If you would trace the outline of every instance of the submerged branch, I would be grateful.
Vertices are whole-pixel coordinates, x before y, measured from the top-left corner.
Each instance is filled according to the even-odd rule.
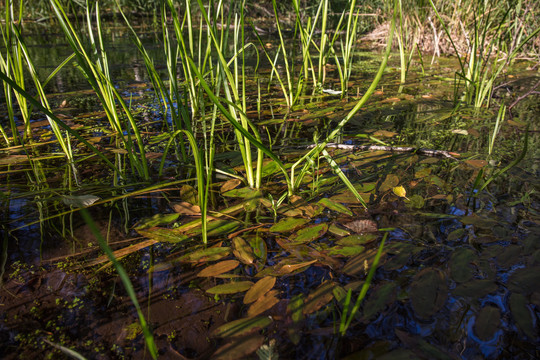
[[[353,145],[330,143],[325,145],[327,147],[334,148],[352,151],[382,151],[395,152],[416,153],[416,154],[434,157],[445,157],[454,160],[459,161],[456,157],[461,155],[460,154],[444,150],[436,150],[420,148],[408,147],[399,147],[376,145]],[[314,144],[307,147],[309,148],[313,148],[318,145]]]

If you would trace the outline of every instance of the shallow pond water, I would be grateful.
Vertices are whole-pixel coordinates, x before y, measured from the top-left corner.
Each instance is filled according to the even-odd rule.
[[[423,74],[410,72],[407,82],[400,91],[397,56],[393,56],[382,85],[364,109],[350,121],[340,138],[345,145],[366,145],[370,136],[394,147],[394,151],[366,151],[328,148],[329,154],[350,180],[369,207],[364,209],[323,158],[306,178],[298,195],[278,207],[274,201],[287,189],[270,161],[266,165],[267,176],[261,191],[250,190],[234,180],[214,179],[208,248],[201,245],[193,203],[193,171],[170,160],[165,172],[166,187],[148,191],[149,184],[119,182],[97,163],[82,167],[77,194],[102,197],[89,210],[129,274],[162,358],[192,359],[219,358],[270,358],[273,353],[284,359],[398,359],[405,358],[440,359],[538,359],[540,300],[540,225],[538,131],[538,107],[534,100],[523,103],[503,125],[490,163],[486,151],[497,112],[454,108],[452,82],[456,64],[452,59],[440,59]],[[11,194],[2,213],[5,262],[0,300],[0,355],[6,359],[37,357],[61,358],[63,347],[75,350],[87,358],[144,358],[145,344],[137,315],[122,284],[85,223],[61,196],[72,180],[60,157],[45,156],[58,149],[44,147],[29,161],[24,149],[2,149],[2,191]],[[286,162],[293,162],[312,144],[314,135],[324,137],[355,104],[355,94],[364,92],[379,60],[379,53],[366,50],[351,82],[350,96],[343,100],[338,95],[305,93],[291,112],[287,112],[277,87],[263,97],[259,113],[254,103],[249,114]],[[123,28],[111,27],[109,52],[114,75],[122,92],[137,108],[151,152],[159,155],[164,117],[156,105],[140,59]],[[72,125],[105,150],[113,152],[113,137],[95,97],[81,85],[82,78],[69,68],[57,78],[51,98]],[[345,335],[337,336],[349,289],[353,303],[362,289],[383,237],[386,241],[368,293]],[[241,160],[230,141],[231,130],[223,124],[222,143],[217,145],[216,167],[242,174]],[[513,88],[520,95],[538,78],[537,72],[517,66]],[[398,146],[450,151],[452,158],[400,152]],[[58,42],[58,59],[68,55],[54,32],[37,38],[34,52],[44,51],[38,44]],[[483,192],[473,186],[480,170],[488,177],[500,173]],[[528,148],[521,162],[507,171],[500,171],[523,152],[526,126],[530,122]],[[51,138],[48,126],[36,118],[34,133],[43,143]],[[150,28],[145,38],[150,49],[158,49]],[[329,66],[328,87],[337,82]],[[256,101],[256,82],[250,98]]]

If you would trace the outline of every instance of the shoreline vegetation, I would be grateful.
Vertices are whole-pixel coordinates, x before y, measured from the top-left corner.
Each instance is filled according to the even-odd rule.
[[[161,274],[174,279],[162,301],[196,292],[210,304],[226,304],[228,309],[211,314],[217,321],[204,319],[202,339],[214,339],[214,355],[238,359],[257,352],[261,358],[272,359],[271,337],[282,330],[283,351],[294,352],[305,330],[331,336],[329,358],[335,358],[350,335],[364,337],[365,326],[389,306],[423,321],[444,311],[451,292],[455,298],[471,296],[467,288],[449,287],[450,282],[466,284],[491,272],[507,245],[517,259],[503,259],[510,269],[539,247],[536,243],[517,246],[537,215],[534,165],[520,174],[526,180],[518,187],[510,180],[517,165],[538,150],[537,107],[525,110],[525,120],[513,119],[511,109],[537,95],[538,84],[524,82],[516,94],[505,76],[517,59],[526,59],[535,82],[540,62],[540,7],[535,0],[482,1],[404,0],[360,2],[355,0],[229,1],[60,0],[6,1],[2,10],[0,62],[3,119],[0,123],[2,174],[0,283],[9,275],[11,290],[25,284],[23,263],[15,257],[28,239],[41,264],[44,244],[71,241],[72,250],[94,246],[88,257],[81,252],[65,268],[95,282],[80,292],[94,294],[106,310],[110,304],[129,305],[130,334],[109,349],[56,335],[75,325],[64,326],[64,313],[46,321],[39,301],[23,315],[44,323],[44,331],[5,336],[5,350],[51,347],[75,358],[85,358],[74,350],[81,346],[94,357],[126,351],[158,359],[160,352],[172,351],[177,334],[171,329],[158,331],[151,309]],[[461,319],[459,324],[444,323],[453,335],[473,324],[479,340],[461,339],[474,358],[485,351],[483,344],[499,334],[500,311],[495,302],[488,307],[468,304],[447,318]],[[107,42],[109,19],[122,24],[123,33],[137,49],[137,84],[118,81],[111,62],[113,49]],[[29,22],[60,29],[63,53],[58,63],[38,67],[24,28]],[[529,283],[539,278],[523,277],[518,269],[509,286],[517,287],[510,307],[518,322],[508,332],[524,331],[533,339],[529,314]],[[70,69],[84,82],[83,97],[48,93],[51,82]],[[453,66],[426,77],[424,70],[444,55],[452,57]],[[507,285],[493,276],[479,281],[486,296]],[[514,191],[507,201],[508,214],[491,211],[499,193]],[[420,343],[400,329],[385,352],[401,341],[411,348]],[[76,243],[76,222],[85,224],[92,240]],[[132,237],[126,242],[110,241],[115,223]],[[155,43],[144,42],[145,30],[138,26],[142,17],[147,17]],[[383,49],[364,56],[357,51],[363,40]],[[507,229],[491,218],[478,220],[486,208],[488,216],[511,217]],[[110,295],[102,289],[99,276],[114,280]],[[101,314],[83,311],[83,300],[69,297],[88,318]],[[492,341],[492,354],[505,350],[503,341]],[[500,238],[505,238],[481,259],[476,256]],[[8,314],[14,328],[21,325],[19,314]],[[56,298],[52,307],[61,312],[66,299]],[[382,285],[380,275],[384,270],[395,278]],[[280,306],[283,313],[273,317],[261,315]],[[362,351],[350,340],[350,352]],[[530,221],[516,227],[518,216]],[[194,277],[180,279],[187,268]],[[407,88],[412,77],[419,89]],[[478,318],[463,319],[475,310]],[[83,112],[76,101],[91,109]]]

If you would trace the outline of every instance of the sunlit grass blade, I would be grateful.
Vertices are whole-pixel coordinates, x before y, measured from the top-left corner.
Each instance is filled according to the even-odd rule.
[[[131,301],[135,307],[144,336],[147,347],[148,350],[153,359],[157,359],[158,354],[156,345],[154,341],[154,338],[140,307],[135,291],[131,282],[129,276],[121,264],[117,260],[112,251],[103,237],[100,232],[88,211],[84,207],[79,210],[84,220],[97,240],[101,248],[109,258],[116,270],[120,278]]]

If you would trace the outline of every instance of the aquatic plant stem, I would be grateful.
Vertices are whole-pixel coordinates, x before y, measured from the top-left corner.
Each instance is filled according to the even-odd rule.
[[[325,148],[326,144],[330,142],[340,133],[342,129],[369,99],[377,87],[381,79],[387,64],[391,49],[393,36],[394,35],[397,13],[398,13],[397,8],[398,1],[394,0],[394,11],[388,37],[386,49],[384,56],[378,71],[374,79],[366,92],[344,119],[340,121],[332,132],[327,136],[323,142],[318,144],[311,150],[292,165],[290,180],[293,186],[293,192],[299,187],[303,177],[307,172],[309,165],[308,158],[313,158],[318,157],[321,152]],[[299,176],[295,180],[295,168],[306,161],[304,166],[300,172]]]
[[[154,338],[150,329],[146,322],[144,315],[140,307],[135,291],[131,282],[129,276],[123,267],[115,257],[113,252],[101,234],[87,209],[81,206],[80,212],[84,220],[97,240],[100,246],[114,266],[120,278],[131,301],[135,307],[144,336],[147,347],[148,350],[153,359],[157,359],[158,354],[157,347],[154,341]]]

